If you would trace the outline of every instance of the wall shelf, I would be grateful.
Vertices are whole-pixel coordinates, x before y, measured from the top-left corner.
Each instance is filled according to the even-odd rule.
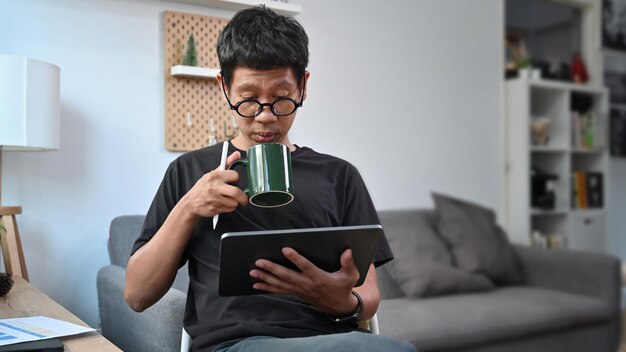
[[[176,65],[171,67],[170,72],[172,76],[181,77],[199,78],[206,79],[212,78],[215,79],[220,70],[219,68],[212,68],[200,67],[181,65]]]
[[[538,240],[536,234],[546,239],[561,238],[566,248],[602,252],[607,251],[606,228],[606,205],[608,182],[608,156],[605,138],[607,131],[608,91],[601,87],[545,80],[517,79],[505,81],[506,116],[506,204],[506,229],[512,241],[523,244],[532,244]],[[571,111],[573,96],[581,92],[591,98],[592,103],[587,113],[593,120],[594,130],[592,146],[588,147],[579,146],[577,138],[580,133],[578,120],[579,114]],[[557,177],[549,187],[556,197],[552,210],[544,210],[533,207],[532,196],[532,178],[534,168]],[[533,145],[532,133],[528,126],[539,117],[550,120],[550,137],[547,145]],[[596,181],[593,196],[594,201],[591,205],[588,175],[593,176]],[[575,177],[585,177],[577,181]]]
[[[280,14],[292,16],[296,15],[302,12],[302,6],[300,5],[278,1],[241,0],[172,0],[170,1],[207,7],[211,7],[229,10],[236,11],[262,4],[268,8]]]

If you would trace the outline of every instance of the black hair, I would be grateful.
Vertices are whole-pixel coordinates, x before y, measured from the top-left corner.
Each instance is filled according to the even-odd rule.
[[[255,69],[269,69],[285,67],[291,68],[300,85],[308,63],[308,38],[303,28],[294,18],[280,15],[262,5],[237,12],[220,34],[217,43],[217,52],[222,76],[226,86],[230,88],[233,72],[236,67],[243,67]]]

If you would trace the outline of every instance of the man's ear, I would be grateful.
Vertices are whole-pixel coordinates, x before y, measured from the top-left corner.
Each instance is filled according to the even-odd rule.
[[[310,71],[305,71],[304,75],[303,84],[304,95],[303,96],[303,101],[306,100],[307,94],[307,86],[308,80],[310,76]]]
[[[223,78],[220,72],[216,75],[216,79],[221,92],[224,93],[223,88],[224,90],[224,86],[222,82]]]

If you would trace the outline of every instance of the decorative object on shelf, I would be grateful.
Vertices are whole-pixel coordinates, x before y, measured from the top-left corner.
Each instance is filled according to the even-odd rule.
[[[544,210],[551,210],[555,208],[556,204],[555,182],[558,180],[558,175],[544,172],[534,166],[531,170],[531,207]]]
[[[182,61],[182,64],[186,66],[197,66],[198,64],[198,58],[195,41],[193,33],[191,33],[188,39],[187,44],[186,51],[184,57]]]
[[[193,150],[208,146],[213,132],[218,143],[234,132],[228,123],[231,113],[224,101],[218,83],[213,79],[200,79],[204,78],[213,78],[219,71],[219,64],[215,50],[218,36],[227,23],[227,19],[177,12],[165,11],[163,15],[164,51],[164,104],[165,146],[168,151],[181,152]],[[189,41],[193,30],[194,46],[201,49],[196,52],[198,64],[206,67],[179,65],[183,61],[184,51],[181,44]],[[193,124],[189,128],[187,122],[187,111],[193,118]],[[214,120],[215,131],[211,131],[210,119]],[[192,45],[187,45],[188,50]]]
[[[553,250],[556,249],[564,249],[566,246],[565,242],[565,238],[563,235],[555,233],[551,234],[545,234],[538,230],[534,230],[531,235],[531,245],[534,247]]]
[[[600,143],[598,130],[599,118],[598,113],[594,109],[594,100],[592,95],[576,92],[571,94],[570,104],[572,127],[572,147],[576,149],[593,149],[601,146]]]
[[[508,33],[505,38],[506,58],[506,62],[505,66],[506,70],[505,74],[506,78],[514,78],[518,77],[528,79],[541,79],[542,73],[539,67],[535,67],[526,50],[523,40],[518,36]]]
[[[619,157],[626,157],[626,111],[619,109],[611,109],[610,114],[610,152],[612,156]]]
[[[0,55],[0,121],[0,192],[2,188],[2,152],[7,151],[33,151],[56,150],[60,147],[59,131],[60,127],[60,71],[59,67],[46,62],[22,57],[7,55]],[[21,213],[22,209],[18,206],[8,207],[2,205],[0,197],[0,221],[5,227],[5,233],[2,237],[2,250],[6,271],[10,274],[28,279],[27,272],[16,219],[16,215]]]
[[[0,297],[3,297],[7,295],[10,291],[13,286],[14,282],[10,274],[6,273],[0,273]]]
[[[530,125],[531,139],[533,146],[545,146],[549,144],[550,138],[550,132],[551,122],[549,118],[543,117],[538,118],[533,118]]]
[[[215,122],[213,118],[211,118],[210,121],[210,131],[209,140],[208,142],[209,146],[214,145],[218,143],[217,138],[217,130],[215,126]]]
[[[524,43],[520,36],[512,33],[507,33],[505,37],[505,66],[506,72],[505,74],[506,78],[512,78],[521,77],[521,75],[526,75],[526,78],[530,78],[530,73],[526,74],[527,71],[521,72],[522,70],[531,69],[531,63],[526,52]]]
[[[590,111],[593,107],[593,96],[589,94],[578,92],[571,92],[570,109],[582,114]]]
[[[585,64],[580,54],[579,53],[575,53],[572,59],[572,70],[571,75],[573,83],[584,84],[589,81],[589,75]]]
[[[613,49],[626,51],[626,16],[623,15],[626,13],[626,0],[603,0],[602,37],[604,47]]]
[[[224,124],[224,130],[227,131],[233,131],[230,133],[226,133],[225,137],[229,140],[235,138],[239,131],[237,123],[234,116],[231,115],[231,120],[230,118],[231,124],[231,128],[227,128],[226,123],[225,121]]]

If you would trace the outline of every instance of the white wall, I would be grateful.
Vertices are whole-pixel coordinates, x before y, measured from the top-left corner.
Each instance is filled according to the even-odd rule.
[[[298,17],[309,34],[311,55],[309,97],[297,118],[291,141],[348,159],[361,170],[377,206],[382,209],[430,206],[429,191],[440,190],[496,208],[500,200],[500,156],[502,8],[500,0],[446,1],[434,0],[379,2],[316,0],[293,0],[305,9]],[[164,150],[163,129],[162,46],[162,11],[168,9],[229,17],[229,12],[150,0],[56,0],[0,0],[0,52],[28,56],[58,64],[62,70],[62,150],[53,153],[4,153],[3,205],[23,205],[24,211],[18,220],[32,283],[93,326],[99,326],[95,283],[96,271],[108,262],[106,243],[109,221],[116,215],[145,213],[168,163],[178,155]]]

